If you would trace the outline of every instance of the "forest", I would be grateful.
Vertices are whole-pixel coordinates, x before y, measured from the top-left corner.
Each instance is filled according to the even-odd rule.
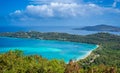
[[[103,64],[90,66],[88,67],[84,67],[78,63],[77,62],[73,62],[71,59],[70,62],[67,64],[65,64],[65,62],[61,60],[55,60],[57,59],[49,60],[48,60],[42,57],[37,55],[25,56],[24,56],[22,51],[18,50],[14,50],[16,51],[10,51],[6,53],[2,54],[0,54],[0,73],[117,73],[117,72],[119,73],[120,72],[116,66],[106,66]]]

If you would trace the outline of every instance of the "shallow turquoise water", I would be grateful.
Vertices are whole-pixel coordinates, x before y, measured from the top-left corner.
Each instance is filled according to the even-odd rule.
[[[40,55],[48,59],[55,59],[53,58],[59,59],[63,59],[66,63],[69,62],[70,59],[81,59],[87,55],[88,55],[89,52],[93,50],[97,47],[97,45],[89,44],[82,43],[70,42],[61,41],[49,40],[43,40],[29,39],[13,38],[4,37],[0,37],[0,53],[4,53],[10,50],[14,50],[18,49],[24,51],[24,54],[27,55]]]

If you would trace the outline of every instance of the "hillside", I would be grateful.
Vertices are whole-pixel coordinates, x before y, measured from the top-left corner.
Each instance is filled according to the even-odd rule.
[[[115,32],[120,32],[120,27],[113,26],[107,25],[102,24],[102,25],[91,26],[87,26],[82,28],[74,28],[74,30],[81,30],[94,31],[102,31]]]

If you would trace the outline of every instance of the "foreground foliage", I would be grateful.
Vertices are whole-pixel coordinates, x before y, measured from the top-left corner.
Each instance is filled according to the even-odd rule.
[[[116,67],[111,67],[103,65],[103,64],[98,66],[94,65],[96,66],[91,66],[90,68],[90,66],[87,68],[85,68],[81,66],[76,62],[73,62],[72,60],[67,64],[64,63],[64,61],[57,60],[53,59],[55,60],[48,60],[44,58],[43,58],[40,56],[35,55],[33,56],[24,56],[22,52],[17,50],[15,51],[10,51],[4,54],[0,54],[0,73],[116,73],[118,72]]]
[[[63,61],[53,60],[48,61],[47,59],[41,57],[36,55],[32,56],[22,56],[24,55],[20,52],[22,51],[11,51],[5,54],[1,54],[0,57],[0,73],[64,73],[65,65],[65,63]]]

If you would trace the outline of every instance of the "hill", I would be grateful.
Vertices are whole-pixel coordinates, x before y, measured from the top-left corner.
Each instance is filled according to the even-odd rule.
[[[94,31],[102,31],[115,32],[120,32],[120,27],[113,26],[101,24],[101,25],[92,26],[88,26],[81,28],[74,28],[74,30],[81,30]]]

